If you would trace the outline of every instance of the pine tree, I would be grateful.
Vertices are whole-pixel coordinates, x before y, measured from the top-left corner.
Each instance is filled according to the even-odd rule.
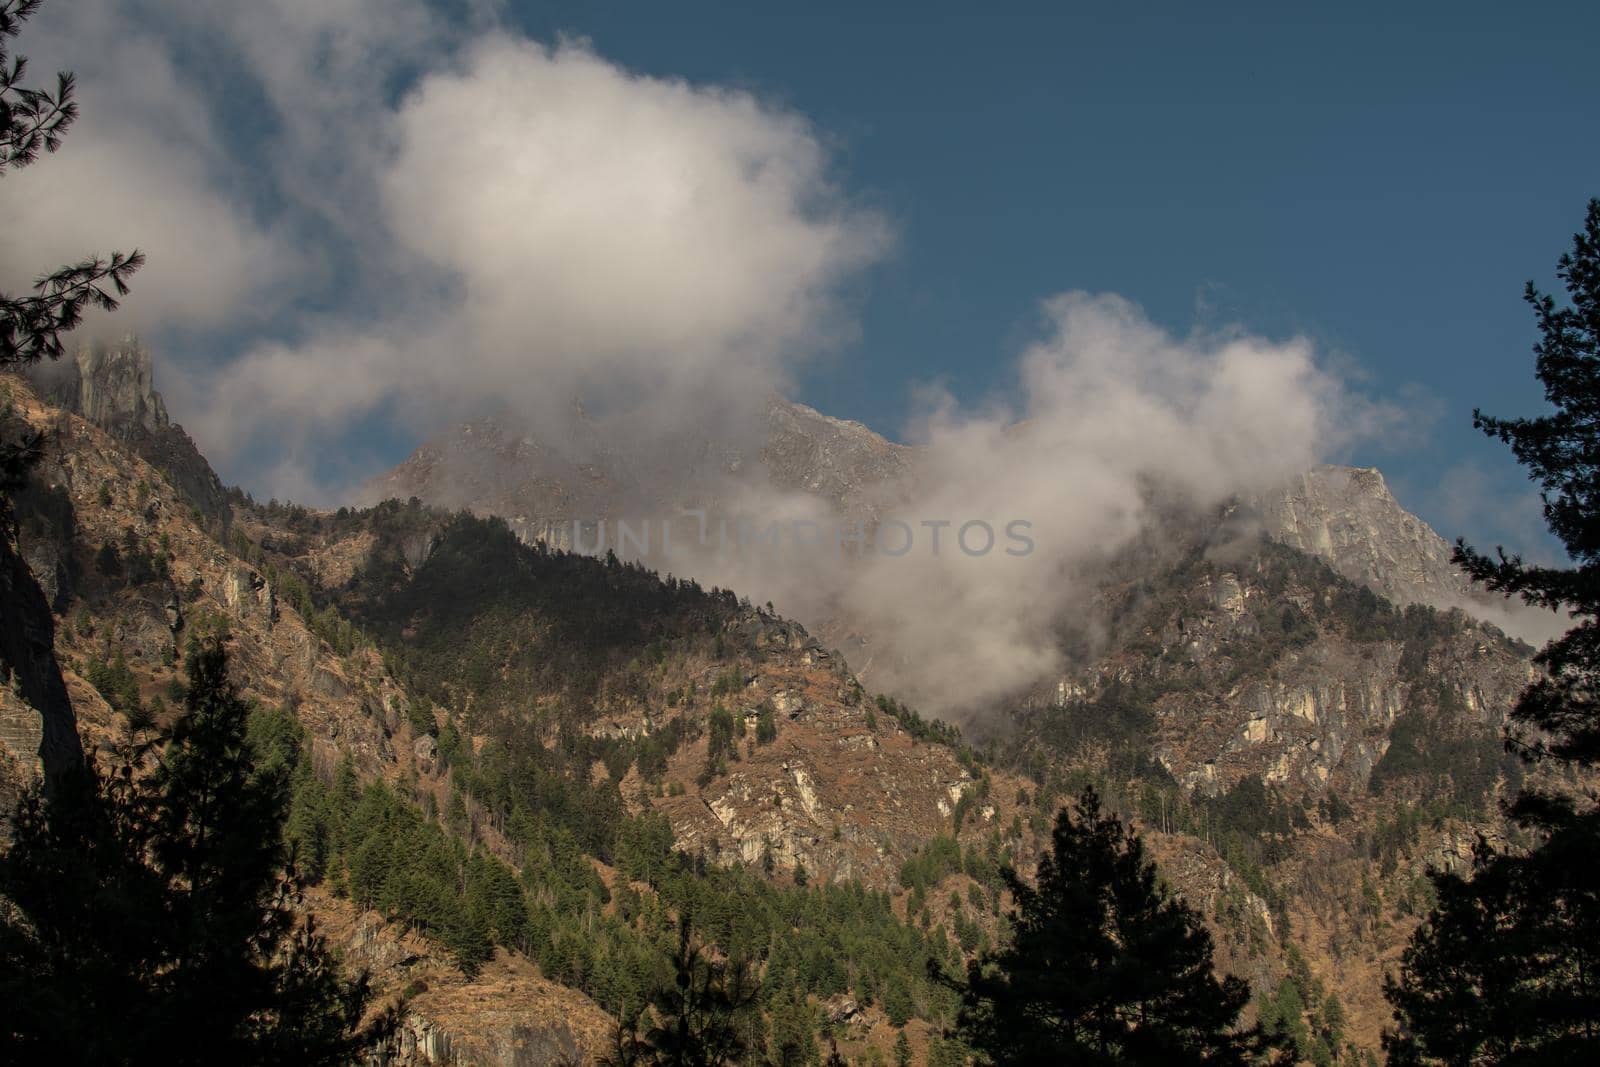
[[[910,1067],[912,1060],[912,1053],[908,1038],[903,1028],[898,1031],[894,1047],[895,1067]]]
[[[678,945],[672,959],[673,981],[658,987],[650,996],[657,1023],[648,1030],[639,1062],[680,1067],[710,1067],[741,1062],[747,1050],[742,1017],[752,1011],[760,991],[759,983],[750,977],[748,966],[739,961],[722,961],[710,958],[694,937],[691,919],[685,914],[678,923]]]
[[[1393,1063],[1585,1062],[1600,1059],[1600,814],[1592,799],[1540,788],[1523,789],[1510,812],[1536,840],[1526,852],[1499,852],[1479,842],[1470,878],[1446,871],[1432,875],[1439,902],[1413,937],[1398,973],[1385,984],[1400,1030],[1384,1037]],[[1556,270],[1569,298],[1564,306],[1529,282],[1524,297],[1533,309],[1541,338],[1535,346],[1536,372],[1553,412],[1536,418],[1502,419],[1474,412],[1474,426],[1508,444],[1541,488],[1546,522],[1574,564],[1563,568],[1531,565],[1501,550],[1492,558],[1458,542],[1455,561],[1487,588],[1554,610],[1567,610],[1578,622],[1535,657],[1545,673],[1524,689],[1512,713],[1506,744],[1526,757],[1590,769],[1600,762],[1600,414],[1600,200],[1590,200],[1585,225]]]
[[[1256,1032],[1236,1030],[1237,1020],[1248,999],[1248,985],[1232,975],[1219,980],[1212,971],[1212,941],[1196,912],[1157,886],[1155,866],[1144,858],[1142,842],[1112,814],[1103,813],[1095,790],[1086,787],[1077,802],[1077,811],[1062,809],[1053,830],[1053,848],[1041,858],[1036,883],[1030,885],[1008,868],[1003,875],[1016,901],[1011,945],[970,962],[960,1016],[961,1036],[989,1063],[1069,1062],[1087,1064],[1247,1063],[1260,1042]]]
[[[368,997],[365,979],[344,980],[314,925],[295,916],[299,882],[283,868],[286,767],[260,763],[246,736],[248,709],[226,677],[226,654],[214,643],[191,658],[186,712],[150,774],[135,772],[143,754],[129,751],[117,773],[104,777],[91,765],[49,800],[33,792],[18,811],[15,841],[0,860],[0,893],[10,904],[0,918],[0,993],[8,1052],[23,1061],[66,1063],[343,1063],[381,1037],[380,1030],[358,1030]]]
[[[1535,566],[1501,550],[1491,559],[1459,541],[1455,560],[1475,580],[1490,589],[1544,608],[1568,611],[1580,624],[1546,646],[1535,658],[1546,674],[1524,689],[1511,716],[1518,725],[1532,730],[1511,740],[1534,757],[1546,755],[1590,766],[1600,761],[1600,411],[1600,201],[1591,199],[1583,231],[1575,235],[1573,252],[1562,255],[1556,273],[1566,287],[1569,303],[1563,306],[1528,282],[1524,298],[1534,311],[1541,337],[1534,347],[1537,374],[1554,413],[1536,418],[1501,419],[1474,411],[1474,426],[1507,444],[1541,489],[1545,520],[1576,566],[1566,568]]]

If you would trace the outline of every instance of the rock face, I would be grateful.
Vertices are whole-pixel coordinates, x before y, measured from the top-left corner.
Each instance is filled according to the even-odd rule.
[[[127,439],[141,433],[157,433],[170,425],[163,399],[153,388],[153,367],[149,351],[130,335],[119,346],[91,345],[80,348],[73,357],[77,370],[77,395],[74,407],[84,417],[116,436]]]
[[[13,802],[21,786],[42,770],[47,782],[81,764],[83,758],[72,707],[54,649],[55,628],[50,605],[19,552],[12,529],[0,530],[0,671],[4,687],[0,692],[0,765],[0,785],[5,801]],[[9,528],[10,516],[0,516]]]
[[[141,457],[162,472],[186,501],[211,519],[226,524],[229,512],[228,497],[216,474],[183,429],[170,421],[161,394],[155,390],[152,356],[148,348],[130,334],[118,344],[89,343],[78,349],[71,364],[48,365],[35,371],[35,380],[45,400],[79,415],[135,449]]]
[[[426,939],[386,921],[375,912],[360,913],[347,901],[316,891],[310,899],[322,929],[345,948],[350,961],[368,970],[374,988],[386,995],[408,988],[407,1009],[380,1062],[401,1067],[537,1067],[557,1063],[592,1063],[603,1053],[614,1026],[610,1018],[586,996],[540,977],[527,959],[499,952],[474,979],[466,980]]]
[[[1423,604],[1442,609],[1459,608],[1537,644],[1565,630],[1565,622],[1548,612],[1538,612],[1476,590],[1452,561],[1452,546],[1421,519],[1405,510],[1392,496],[1381,473],[1375,468],[1321,466],[1305,473],[1298,480],[1245,505],[1257,509],[1264,530],[1272,539],[1328,561],[1338,573],[1383,595],[1397,605]]]

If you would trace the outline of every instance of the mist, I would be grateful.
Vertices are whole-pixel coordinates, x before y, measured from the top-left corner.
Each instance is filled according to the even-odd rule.
[[[835,633],[856,633],[866,642],[850,650],[851,664],[877,689],[896,693],[931,713],[963,721],[1065,669],[1057,624],[1088,619],[1100,564],[1154,528],[1152,508],[1204,511],[1233,496],[1269,490],[1362,438],[1381,433],[1391,413],[1358,397],[1319,364],[1306,340],[1272,341],[1237,332],[1174,337],[1120,296],[1066,293],[1043,303],[1039,337],[1022,352],[1014,368],[1015,401],[967,409],[934,390],[906,436],[917,449],[915,477],[907,483],[867,488],[854,515],[843,515],[815,497],[748,484],[726,495],[725,520],[759,530],[776,521],[786,536],[800,522],[818,526],[821,544],[807,547],[795,536],[773,550],[709,552],[695,561],[695,571]]]

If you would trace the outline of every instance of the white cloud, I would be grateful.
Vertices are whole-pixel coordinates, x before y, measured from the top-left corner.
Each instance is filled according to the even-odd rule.
[[[459,296],[457,314],[469,352],[448,371],[457,388],[477,386],[492,395],[608,403],[627,408],[645,399],[654,413],[669,405],[681,416],[717,387],[745,399],[771,387],[834,324],[833,302],[841,282],[884,250],[885,230],[874,216],[852,209],[829,180],[826,152],[801,116],[767,106],[749,94],[632,74],[578,44],[544,45],[497,35],[476,45],[457,71],[430,75],[406,98],[398,114],[398,154],[381,179],[391,226],[403,254],[441,270]]]
[[[9,292],[27,287],[38,274],[91,255],[140,248],[150,260],[138,277],[138,299],[130,299],[108,329],[206,328],[235,322],[247,306],[283,283],[296,267],[297,254],[230,194],[225,175],[227,164],[204,94],[180,70],[166,42],[131,18],[120,5],[86,0],[76,5],[50,3],[25,28],[17,49],[30,57],[32,80],[49,83],[56,69],[74,69],[79,77],[80,120],[70,129],[60,151],[23,170],[8,173],[0,186],[0,227],[7,237],[0,249],[0,282]]]
[[[1019,359],[1020,407],[964,411],[946,401],[928,413],[915,436],[927,451],[922,494],[907,510],[917,519],[986,520],[999,534],[1012,519],[1027,520],[1036,547],[1030,555],[1012,557],[998,549],[976,558],[953,550],[874,559],[859,571],[841,576],[832,592],[845,613],[879,640],[877,685],[904,692],[932,711],[959,716],[1046,678],[1063,666],[1057,625],[1064,617],[1089,615],[1095,566],[1153,527],[1153,507],[1211,507],[1233,494],[1269,488],[1302,471],[1370,428],[1380,413],[1366,408],[1316,365],[1310,344],[1298,339],[1280,342],[1240,335],[1172,337],[1121,297],[1070,293],[1045,302],[1046,333]]]

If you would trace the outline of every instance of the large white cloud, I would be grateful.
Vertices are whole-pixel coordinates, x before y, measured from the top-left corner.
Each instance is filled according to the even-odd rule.
[[[161,375],[172,406],[229,474],[261,492],[329,497],[339,488],[281,474],[315,470],[314,458],[349,446],[350,426],[375,416],[440,420],[494,402],[553,418],[578,401],[641,428],[700,418],[710,406],[735,407],[784,382],[793,367],[848,325],[836,301],[859,269],[884,253],[888,231],[878,215],[856,208],[833,177],[825,141],[801,115],[741,91],[631,73],[580,43],[538,44],[500,27],[490,3],[469,3],[448,18],[421,0],[260,0],[254,4],[54,0],[25,29],[22,44],[42,73],[61,66],[78,72],[83,116],[60,154],[0,185],[0,284],[17,290],[41,271],[93,252],[141,247],[149,258],[121,312],[92,330],[153,332],[186,373]]]
[[[870,640],[863,653],[871,685],[907,696],[925,710],[960,719],[1050,677],[1064,668],[1060,623],[1094,619],[1093,594],[1105,561],[1157,527],[1158,514],[1201,513],[1237,493],[1267,490],[1382,429],[1392,412],[1364,403],[1318,365],[1312,345],[1301,339],[1278,341],[1242,334],[1176,336],[1154,324],[1133,304],[1117,296],[1068,293],[1044,302],[1040,335],[1017,360],[1014,402],[966,407],[936,396],[910,436],[922,448],[917,491],[897,512],[914,538],[914,548],[896,556],[905,533],[896,528],[889,553],[834,552],[757,558],[750,567],[724,557],[710,562],[716,579],[810,619],[845,618]],[[737,504],[757,524],[797,512],[794,499],[746,498]],[[969,530],[970,555],[957,544],[962,524],[984,522],[995,538],[989,551],[983,526]],[[1005,533],[1019,519],[1032,550]],[[808,516],[832,530],[836,522],[813,506]],[[923,523],[940,523],[941,551],[931,551],[935,528]]]
[[[288,338],[253,347],[202,381],[208,403],[194,405],[200,438],[225,457],[285,440],[313,455],[375,409],[438,420],[495,403],[548,423],[582,400],[591,413],[664,428],[705,417],[708,409],[749,407],[841,326],[835,303],[844,284],[885,249],[888,231],[875,214],[854,208],[832,179],[822,140],[803,118],[740,92],[636,75],[571,42],[552,47],[488,32],[395,102],[373,98],[361,121],[330,120],[352,140],[366,140],[340,159],[360,177],[342,176],[351,215],[368,220],[356,256],[375,314],[324,316]]]
[[[457,310],[476,348],[465,371],[500,393],[621,400],[646,396],[657,411],[665,400],[659,390],[727,384],[768,387],[830,328],[839,284],[884,248],[884,228],[873,216],[852,209],[829,179],[827,154],[805,119],[743,93],[632,74],[576,43],[553,47],[497,35],[474,47],[459,70],[429,76],[407,97],[397,116],[399,152],[381,179],[391,227],[405,255],[440,268],[461,297]]]
[[[264,293],[271,293],[296,272],[300,256],[230,190],[228,160],[205,95],[178,64],[168,41],[132,17],[123,5],[94,0],[74,4],[50,3],[26,27],[16,49],[31,59],[31,81],[49,84],[56,69],[73,69],[78,76],[81,118],[70,130],[59,152],[0,179],[0,285],[10,292],[25,288],[41,273],[94,254],[142,249],[149,263],[138,276],[138,293],[105,329],[205,328],[233,322]]]

